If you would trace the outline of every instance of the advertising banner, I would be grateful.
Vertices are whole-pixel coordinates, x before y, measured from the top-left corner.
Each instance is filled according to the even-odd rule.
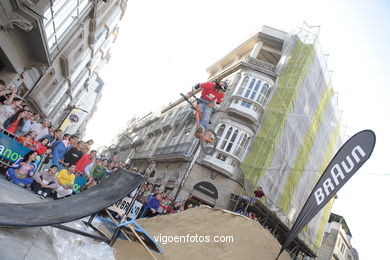
[[[374,132],[370,130],[363,130],[353,136],[340,148],[327,167],[312,191],[286,238],[278,255],[277,259],[283,251],[294,239],[298,234],[310,221],[336,194],[340,189],[371,156],[375,145],[376,138]]]
[[[0,132],[0,158],[4,158],[12,163],[23,157],[26,153],[30,152],[31,150],[29,147],[25,146],[18,142],[13,138],[7,135],[2,132]],[[41,162],[43,156],[38,155],[36,160],[36,164],[38,167]]]

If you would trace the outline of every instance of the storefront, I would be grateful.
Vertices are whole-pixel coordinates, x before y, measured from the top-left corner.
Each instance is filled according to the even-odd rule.
[[[209,182],[204,181],[196,184],[191,192],[188,198],[186,205],[187,207],[190,203],[194,206],[201,205],[207,205],[213,207],[214,207],[216,202],[218,198],[218,193],[217,189],[213,184]]]

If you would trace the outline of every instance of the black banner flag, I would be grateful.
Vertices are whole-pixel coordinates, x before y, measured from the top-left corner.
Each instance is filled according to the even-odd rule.
[[[370,157],[374,148],[376,139],[374,131],[368,130],[363,130],[353,136],[340,148],[327,167],[312,191],[288,234],[276,259],[278,259],[282,252],[297,235],[301,231],[303,227],[309,223],[312,218],[316,215],[354,174]]]

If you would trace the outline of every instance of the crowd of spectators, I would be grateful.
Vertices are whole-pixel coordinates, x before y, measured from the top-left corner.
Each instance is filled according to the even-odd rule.
[[[139,215],[140,218],[145,217],[152,217],[158,215],[162,215],[182,212],[186,209],[194,207],[194,205],[187,202],[187,200],[176,199],[173,203],[174,197],[170,194],[159,190],[154,189],[153,184],[149,183],[142,187],[136,200],[143,204],[142,208]]]
[[[120,167],[125,167],[125,163],[119,162],[115,156],[108,158],[105,156],[98,156],[96,151],[91,149],[93,144],[93,140],[83,141],[76,135],[63,134],[62,130],[53,126],[50,118],[45,118],[41,119],[41,115],[33,111],[28,105],[24,104],[23,99],[17,96],[17,88],[11,84],[7,89],[5,82],[0,79],[0,130],[7,135],[24,145],[32,150],[10,165],[6,163],[1,163],[2,171],[10,181],[24,188],[30,188],[34,191],[36,195],[43,199],[48,197],[61,198],[80,192],[99,183],[103,179],[110,175],[111,172]]]

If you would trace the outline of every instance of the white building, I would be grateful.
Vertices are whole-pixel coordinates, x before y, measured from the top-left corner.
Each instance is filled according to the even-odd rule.
[[[38,112],[44,117],[52,118],[55,126],[60,125],[70,133],[75,133],[82,124],[84,129],[86,122],[90,117],[100,97],[103,83],[99,78],[99,71],[110,60],[110,49],[118,34],[119,28],[118,24],[126,9],[127,1],[123,0],[100,1],[84,0],[20,0],[10,1],[0,2],[0,78],[6,81],[8,86],[11,82],[20,88],[18,94],[24,98],[34,111]],[[70,123],[69,114],[77,115],[80,120],[76,123]]]

